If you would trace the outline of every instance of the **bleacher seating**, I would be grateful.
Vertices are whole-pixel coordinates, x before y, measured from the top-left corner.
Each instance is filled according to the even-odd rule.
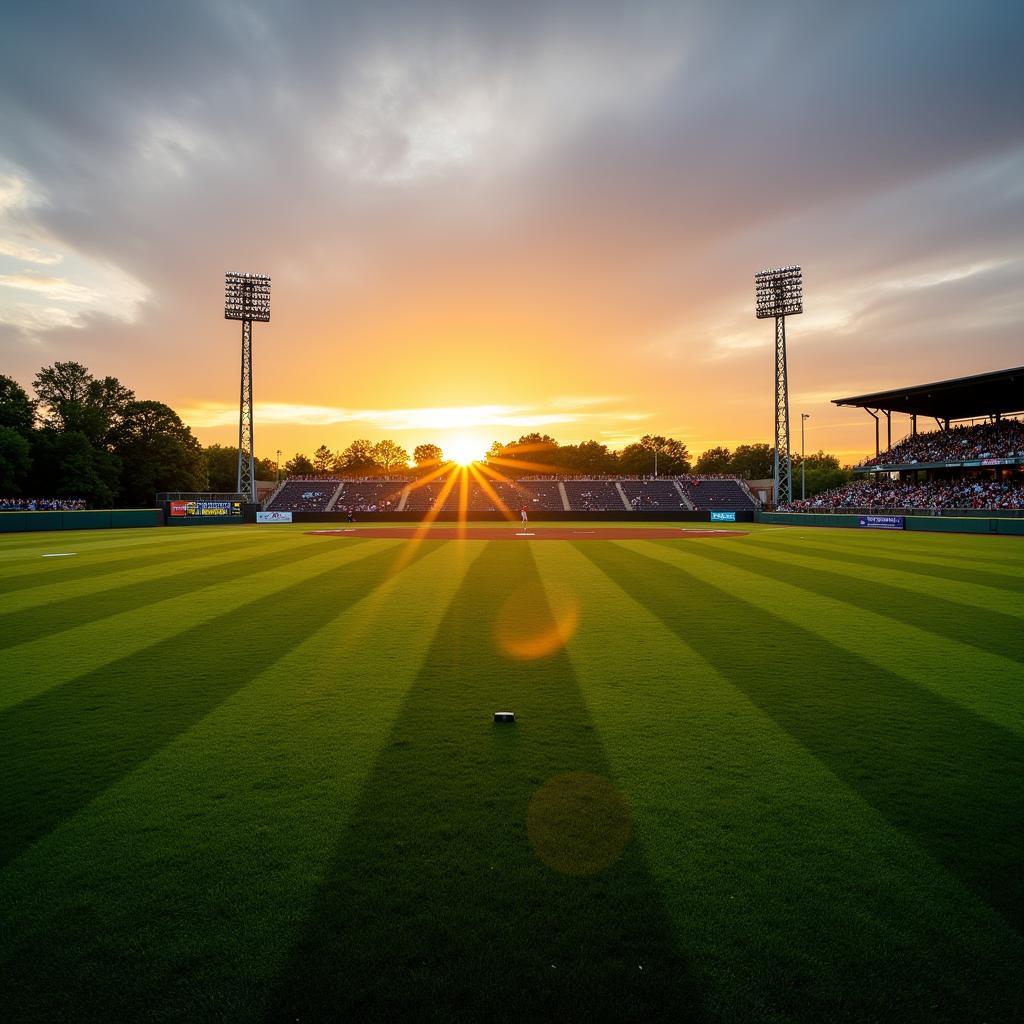
[[[410,481],[406,479],[390,480],[344,480],[343,488],[335,503],[335,509],[357,512],[393,511],[399,505],[403,491]]]
[[[405,490],[409,492],[401,511],[422,514],[433,512],[504,513],[566,511],[563,489],[571,512],[605,512],[629,514],[630,509],[623,503],[623,493],[634,512],[677,512],[688,508],[676,485],[676,479],[696,510],[750,510],[757,506],[737,479],[684,477],[671,479],[579,478],[526,478],[498,480],[482,473],[483,482],[472,473],[459,473],[450,485],[444,476],[421,483],[411,478],[330,480],[301,479],[287,481],[273,498],[268,511],[329,511],[361,513],[384,513],[398,510]],[[328,504],[340,485],[341,489],[333,505]]]
[[[285,482],[267,507],[267,511],[325,511],[339,484],[340,480],[309,480],[293,479]]]
[[[758,507],[737,479],[682,477],[679,481],[695,510],[710,510],[741,511],[752,510]]]
[[[1024,423],[1015,419],[1005,419],[998,423],[983,423],[952,427],[948,430],[924,432],[905,438],[890,449],[865,461],[862,465],[867,466],[901,465],[922,463],[961,462],[974,460],[1008,458],[1024,454]]]
[[[621,486],[634,511],[676,511],[689,509],[672,480],[622,480]]]
[[[572,511],[625,511],[625,507],[614,480],[588,480],[565,480],[564,487]]]
[[[919,481],[882,479],[876,480],[858,480],[807,499],[780,506],[780,511],[806,512],[852,510],[859,511],[905,509],[976,509],[991,510],[1024,508],[1024,481],[1011,479],[1000,481],[972,476],[966,476],[956,479]]]

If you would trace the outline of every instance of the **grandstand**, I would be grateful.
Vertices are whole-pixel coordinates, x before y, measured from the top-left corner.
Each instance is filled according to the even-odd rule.
[[[574,479],[564,481],[563,486],[571,511],[596,512],[627,511],[627,503],[615,480]]]
[[[651,480],[622,480],[620,485],[629,505],[633,511],[670,511],[689,510],[693,507],[680,487],[673,479],[653,479]]]
[[[500,480],[466,473],[450,484],[444,476],[420,483],[410,478],[366,479],[291,479],[281,484],[266,504],[267,511],[382,513],[395,512],[419,514],[455,513],[510,514],[524,508],[530,513],[623,513],[672,513],[715,510],[752,511],[759,506],[743,482],[733,478],[689,477],[652,479],[556,477],[507,479]]]
[[[722,511],[752,511],[758,507],[758,503],[744,483],[736,478],[691,476],[680,478],[679,482],[682,490],[695,510]]]
[[[411,481],[407,478],[394,478],[396,479],[343,480],[341,489],[333,503],[332,508],[361,513],[374,512],[396,511],[401,507],[404,491]]]
[[[326,511],[331,505],[332,501],[342,486],[342,481],[335,479],[324,479],[314,480],[298,478],[285,481],[271,496],[266,505],[266,511]]]
[[[983,374],[834,400],[835,405],[862,408],[875,420],[875,454],[854,468],[858,480],[803,501],[795,501],[785,508],[791,511],[871,511],[876,509],[937,512],[969,510],[1015,512],[1024,509],[1024,424],[1016,416],[1024,407],[1024,366]],[[892,441],[892,413],[910,416],[911,433],[896,443]],[[921,417],[933,419],[938,429],[922,432],[917,428]],[[880,433],[883,419],[886,431],[886,448],[882,450]]]

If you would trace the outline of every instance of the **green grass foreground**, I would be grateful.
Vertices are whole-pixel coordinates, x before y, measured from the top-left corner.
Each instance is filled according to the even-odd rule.
[[[0,536],[0,1005],[5,1021],[347,1021],[1010,1022],[1024,1017],[1024,538],[753,527],[745,538],[651,541],[451,542],[307,536],[299,525]],[[514,709],[517,725],[494,726],[492,713]]]

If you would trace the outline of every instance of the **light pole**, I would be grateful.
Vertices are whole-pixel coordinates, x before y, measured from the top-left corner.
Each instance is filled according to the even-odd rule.
[[[762,271],[755,274],[756,303],[755,314],[757,318],[775,318],[775,438],[774,485],[776,506],[792,501],[788,380],[785,329],[785,317],[802,313],[802,270],[798,265]]]
[[[276,482],[280,484],[280,461],[282,452],[279,448],[276,452]]]
[[[801,413],[801,500],[805,500],[805,455],[804,432],[804,425],[806,420],[810,418],[810,414]]]
[[[256,501],[254,443],[253,437],[252,360],[252,321],[270,322],[270,277],[266,275],[231,272],[225,274],[225,319],[240,320],[242,324],[242,342],[237,487],[237,492],[251,502]]]

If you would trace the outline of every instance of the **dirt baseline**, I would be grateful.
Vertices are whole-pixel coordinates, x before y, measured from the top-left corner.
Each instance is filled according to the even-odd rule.
[[[505,541],[556,540],[624,540],[730,538],[746,536],[745,531],[705,529],[661,528],[648,529],[632,527],[590,528],[580,527],[523,529],[510,523],[507,527],[366,527],[354,526],[345,528],[305,531],[311,535],[350,538],[373,538],[443,540],[501,540]]]

